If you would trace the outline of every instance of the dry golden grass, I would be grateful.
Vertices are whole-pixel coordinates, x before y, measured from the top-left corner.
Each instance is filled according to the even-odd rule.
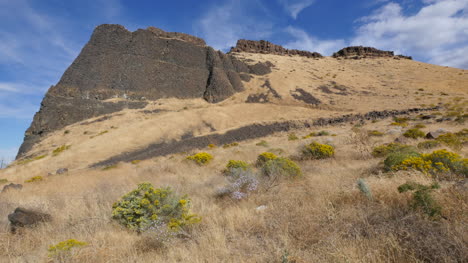
[[[442,189],[436,192],[435,197],[442,206],[445,219],[431,220],[407,206],[411,195],[398,193],[397,187],[409,180],[429,184],[433,179],[415,172],[402,172],[391,174],[378,173],[381,159],[371,158],[368,151],[374,145],[394,140],[398,135],[386,135],[382,137],[366,137],[367,130],[389,128],[391,120],[370,123],[357,130],[350,125],[320,128],[338,135],[288,141],[286,132],[264,138],[272,148],[282,149],[284,157],[298,154],[298,147],[312,140],[331,143],[336,147],[336,156],[331,159],[299,162],[304,174],[301,179],[285,180],[258,191],[245,200],[237,201],[215,198],[215,191],[226,183],[221,172],[228,160],[233,159],[254,162],[258,154],[267,148],[254,145],[260,140],[241,142],[239,147],[203,149],[216,157],[207,166],[199,166],[185,160],[186,153],[144,161],[137,164],[120,164],[116,169],[105,170],[76,169],[63,176],[49,176],[42,182],[28,184],[20,191],[11,191],[1,195],[0,208],[0,262],[46,262],[50,259],[47,252],[48,246],[71,238],[86,242],[88,246],[74,249],[64,262],[280,262],[287,253],[291,262],[413,262],[417,261],[450,262],[467,261],[467,199],[466,190],[448,182],[442,182]],[[121,196],[134,188],[140,182],[150,182],[156,186],[170,186],[178,192],[189,195],[193,202],[193,211],[203,217],[201,223],[188,230],[191,238],[175,238],[170,242],[162,245],[145,236],[124,229],[110,219],[112,204]],[[7,215],[18,206],[39,209],[53,215],[54,221],[31,229],[25,229],[18,234],[9,233]],[[370,201],[356,189],[356,180],[364,177],[375,199]],[[312,131],[305,130],[295,132],[301,137]],[[262,205],[268,206],[263,212],[255,209]],[[428,124],[426,130],[435,127]]]

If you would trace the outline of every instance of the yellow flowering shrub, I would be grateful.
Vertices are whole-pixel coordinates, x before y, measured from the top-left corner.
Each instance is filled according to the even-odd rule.
[[[256,164],[258,166],[262,166],[267,162],[275,159],[279,157],[273,153],[269,152],[265,152],[261,154],[260,154],[257,159]]]
[[[88,245],[88,243],[84,242],[78,241],[75,239],[71,239],[64,241],[60,242],[55,245],[52,245],[48,247],[49,257],[51,257],[58,256],[58,255],[69,252],[72,248],[80,247]]]
[[[425,133],[417,128],[413,128],[406,131],[403,135],[404,136],[408,138],[416,139],[419,138],[425,137]]]
[[[333,157],[335,152],[334,151],[334,147],[329,145],[317,143],[318,142],[312,142],[311,144],[307,145],[302,148],[302,157],[305,159],[323,159]]]
[[[191,156],[188,156],[186,159],[194,161],[198,164],[200,165],[204,165],[210,162],[213,158],[214,157],[210,154],[205,152],[202,152],[195,154]]]
[[[29,179],[25,181],[25,183],[29,183],[42,181],[45,179],[41,176],[35,176],[33,177],[32,177]]]
[[[424,160],[424,158],[415,156],[413,156],[403,160],[401,163],[393,165],[391,169],[395,171],[402,170],[416,170],[420,171],[424,173],[428,173],[433,169],[432,162],[429,160]]]
[[[132,230],[145,231],[153,226],[165,225],[171,230],[176,231],[185,226],[200,222],[200,217],[190,213],[190,200],[187,196],[181,197],[176,194],[169,188],[155,188],[149,183],[138,184],[138,188],[125,195],[113,205],[112,218],[116,220],[121,224]]]

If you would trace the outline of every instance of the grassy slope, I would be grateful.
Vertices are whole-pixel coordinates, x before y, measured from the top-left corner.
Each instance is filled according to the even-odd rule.
[[[184,129],[200,134],[208,133],[210,129],[200,124],[200,120],[208,120],[219,130],[265,119],[300,119],[306,114],[313,116],[330,116],[341,112],[331,104],[319,110],[289,103],[286,95],[294,86],[284,88],[280,80],[289,74],[286,70],[289,61],[302,59],[265,56],[267,60],[273,60],[281,70],[269,76],[273,87],[286,98],[271,105],[251,105],[239,104],[262,80],[251,80],[247,91],[220,105],[211,106],[199,101],[163,101],[169,112],[146,115],[142,113],[129,111],[110,120],[89,125],[75,125],[66,128],[71,132],[58,131],[43,142],[35,151],[50,153],[46,158],[0,171],[0,178],[22,183],[26,179],[36,175],[43,175],[46,181],[26,184],[23,190],[1,194],[0,205],[0,262],[47,262],[47,246],[71,238],[89,242],[88,246],[75,250],[68,262],[279,262],[286,253],[299,262],[357,262],[460,261],[467,260],[466,250],[467,195],[463,187],[456,187],[453,182],[442,182],[442,189],[436,192],[435,197],[442,204],[445,220],[430,221],[408,207],[409,194],[398,194],[397,187],[408,180],[429,184],[432,179],[416,172],[378,173],[381,160],[369,156],[370,149],[375,145],[395,140],[398,134],[381,137],[367,137],[365,130],[379,130],[383,132],[393,128],[388,120],[365,124],[357,134],[352,131],[352,124],[322,128],[338,135],[314,138],[323,142],[328,141],[335,145],[337,154],[334,159],[299,162],[304,174],[303,178],[296,180],[285,180],[240,202],[216,199],[214,195],[217,189],[225,184],[221,171],[229,159],[236,159],[253,162],[258,154],[272,148],[281,148],[284,156],[296,155],[299,147],[312,139],[288,141],[287,134],[281,133],[264,138],[269,143],[268,147],[256,146],[257,140],[241,142],[239,147],[203,149],[216,157],[208,166],[200,167],[186,161],[183,153],[145,161],[135,165],[125,163],[107,171],[87,169],[87,165],[101,158],[154,141],[161,137],[174,138],[183,134]],[[171,185],[177,192],[189,195],[193,201],[193,211],[203,217],[203,222],[190,230],[191,239],[175,239],[164,248],[148,243],[146,238],[121,228],[110,220],[111,206],[121,196],[147,180],[157,186]],[[354,97],[355,112],[365,112],[372,109],[403,108],[430,102],[449,102],[464,92],[459,84],[452,87],[447,79],[443,91],[451,96],[441,96],[438,82],[402,87],[396,84],[387,92],[407,95],[393,99],[392,94],[374,96],[364,103],[358,96]],[[55,222],[24,231],[21,235],[8,234],[7,214],[18,206],[37,208],[53,215]],[[442,128],[456,131],[465,127],[454,123],[426,121],[426,131]],[[375,200],[369,201],[361,195],[356,186],[357,178],[364,178],[372,190]],[[353,64],[379,62],[339,61],[358,71],[372,68]],[[59,167],[70,167],[70,173],[62,176],[45,176]],[[54,157],[50,154],[53,149],[64,144],[72,144],[71,148]],[[435,72],[444,68],[409,61],[408,67],[427,67]],[[327,69],[335,69],[333,62],[328,61],[319,71],[325,78]],[[453,73],[445,79],[465,77],[456,69],[446,69]],[[333,100],[351,103],[350,97],[334,96]],[[300,137],[318,129],[296,131]],[[308,90],[322,100],[328,95]],[[421,87],[431,95],[414,94]],[[260,213],[254,209],[264,204],[268,208]],[[93,139],[89,137],[105,130],[110,131]],[[467,147],[460,149],[460,154],[467,156]],[[387,61],[389,68],[400,61]],[[358,89],[366,86],[353,86],[350,78],[348,85]],[[386,91],[385,86],[380,86],[379,94]],[[413,74],[412,78],[424,79],[418,74]],[[92,134],[82,134],[86,130],[91,130]],[[437,78],[436,73],[425,76]]]

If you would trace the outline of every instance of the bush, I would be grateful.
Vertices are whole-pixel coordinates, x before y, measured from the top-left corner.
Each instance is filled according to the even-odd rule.
[[[169,187],[165,188],[155,188],[149,183],[138,184],[138,188],[126,194],[117,202],[113,204],[112,218],[116,220],[121,224],[129,229],[136,230],[140,232],[145,231],[152,227],[163,225],[173,231],[177,231],[184,226],[197,223],[201,220],[198,216],[189,212],[191,202],[186,196],[181,197],[174,193]]]
[[[321,136],[328,136],[331,134],[327,131],[320,131],[318,132],[312,132],[302,138],[305,139],[312,137]]]
[[[357,184],[358,188],[361,192],[362,193],[370,200],[374,199],[373,198],[371,191],[367,184],[365,183],[364,179],[360,178],[359,180],[358,178]]]
[[[246,170],[240,169],[231,169],[231,176],[228,177],[229,182],[226,186],[222,188],[217,191],[217,197],[229,197],[233,199],[239,200],[247,197],[253,191],[257,190],[259,182],[256,175],[251,169]]]
[[[57,256],[63,259],[64,256],[69,253],[72,248],[80,247],[88,245],[86,242],[81,242],[74,239],[70,239],[65,241],[60,242],[55,245],[53,245],[49,246],[48,250],[49,254],[49,257],[57,257]]]
[[[229,144],[225,144],[224,143],[223,148],[227,148],[234,147],[239,145],[239,143],[235,142]]]
[[[417,148],[422,149],[431,149],[440,146],[440,142],[435,140],[429,140],[427,141],[426,141],[418,143]]]
[[[414,157],[418,157],[422,156],[417,152],[410,149],[400,149],[402,150],[392,152],[392,153],[388,154],[385,160],[384,161],[384,170],[389,171],[394,171],[398,170],[397,167],[400,168],[398,165],[401,165],[404,161]]]
[[[447,133],[439,136],[436,140],[452,148],[457,150],[461,149],[463,142],[463,136],[460,136],[458,132],[457,134],[451,133]]]
[[[199,165],[204,165],[210,162],[213,158],[214,157],[210,154],[205,152],[201,152],[196,154],[195,154],[191,156],[188,156],[186,159],[194,161]]]
[[[468,176],[468,159],[464,159],[456,153],[452,153],[444,149],[435,151],[429,154],[421,154],[413,152],[405,152],[407,153],[397,152],[392,154],[387,157],[384,162],[386,171],[394,170],[392,171],[405,170],[417,170],[426,173],[434,174],[439,173],[445,173],[450,172],[457,175]]]
[[[262,174],[263,174],[270,177],[282,176],[289,177],[294,177],[301,176],[302,174],[300,167],[294,162],[287,158],[278,157],[278,158],[271,160],[268,161],[263,165],[262,170]]]
[[[236,160],[229,160],[226,166],[226,170],[237,169],[247,170],[249,168],[249,164],[245,163],[247,162]]]
[[[214,144],[209,144],[208,147],[209,148],[211,149],[216,148],[216,145]]]
[[[373,131],[369,131],[368,134],[370,136],[381,137],[385,134],[381,132],[376,130],[371,130]]]
[[[318,142],[312,142],[311,144],[307,145],[302,148],[302,157],[305,159],[322,159],[329,158],[334,156],[334,147],[329,145],[317,143]]]
[[[42,181],[44,180],[42,176],[35,176],[33,177],[32,177],[29,179],[24,182],[26,183],[37,182]]]
[[[268,152],[264,152],[257,157],[256,166],[259,167],[263,166],[265,163],[271,160],[278,158],[274,153]]]
[[[375,157],[384,157],[394,152],[403,151],[407,151],[413,149],[413,147],[411,146],[398,143],[390,143],[384,145],[378,146],[373,149],[372,154]]]
[[[53,153],[52,151],[53,156],[57,156],[58,155],[64,151],[70,149],[71,147],[71,145],[63,145],[59,147],[54,150],[53,149]]]
[[[267,147],[269,146],[268,142],[264,140],[261,141],[257,143],[256,142],[256,146],[260,146]]]
[[[419,129],[425,128],[427,127],[423,124],[417,124],[413,127]]]
[[[413,128],[406,131],[406,132],[402,135],[408,138],[416,139],[418,138],[425,137],[425,133],[417,128]]]
[[[289,141],[298,140],[299,139],[295,133],[292,133],[288,135],[288,139]]]
[[[441,213],[441,208],[439,204],[435,201],[431,195],[431,192],[435,189],[441,188],[437,183],[435,183],[429,186],[426,186],[412,182],[408,182],[398,187],[398,192],[402,193],[410,191],[414,191],[412,200],[410,206],[414,209],[421,209],[425,213],[431,217],[439,216]]]

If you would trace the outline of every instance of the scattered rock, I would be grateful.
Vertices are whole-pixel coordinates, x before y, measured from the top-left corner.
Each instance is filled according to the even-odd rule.
[[[291,49],[286,49],[279,45],[276,45],[270,42],[263,40],[257,41],[241,39],[242,40],[238,40],[236,46],[231,48],[229,53],[234,52],[238,52],[259,53],[264,54],[287,55],[295,55],[302,56],[310,58],[319,58],[324,57],[320,53]]]
[[[432,119],[436,117],[435,115],[423,115],[420,117],[423,121],[424,120]]]
[[[446,134],[448,131],[444,129],[437,129],[439,130],[429,132],[426,134],[426,138],[429,139],[436,139],[441,135]]]
[[[22,227],[35,225],[39,223],[51,221],[52,217],[48,214],[33,210],[32,210],[19,207],[14,210],[14,212],[8,215],[8,220],[10,221],[11,225],[11,230],[14,232],[18,227]]]
[[[57,175],[62,175],[60,174],[68,173],[68,168],[59,168],[56,172]]]
[[[11,183],[9,184],[4,186],[2,192],[2,193],[10,190],[20,190],[24,187],[22,186],[24,185]]]

